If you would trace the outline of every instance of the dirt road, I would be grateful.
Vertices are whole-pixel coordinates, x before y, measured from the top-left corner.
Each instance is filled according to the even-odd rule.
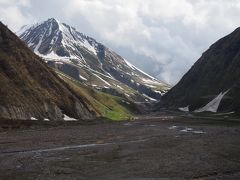
[[[163,117],[127,122],[107,123],[91,125],[81,125],[41,128],[33,130],[16,130],[0,132],[0,179],[88,179],[153,179],[158,178],[181,179],[240,179],[240,124],[236,122],[232,123],[221,122],[213,120],[192,119],[168,116],[161,116]]]

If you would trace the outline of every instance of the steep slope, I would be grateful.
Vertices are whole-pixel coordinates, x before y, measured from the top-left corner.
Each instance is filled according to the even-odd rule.
[[[240,43],[240,27],[234,31],[234,32],[218,41],[210,47],[186,74],[175,87],[172,88],[163,98],[162,106],[174,108],[185,107],[180,110],[189,111],[187,110],[198,112],[209,111],[213,112],[220,111],[231,111],[240,112]]]
[[[69,117],[79,119],[89,119],[94,118],[96,114],[89,103],[82,101],[81,97],[79,96],[47,66],[41,58],[36,55],[13,33],[5,26],[0,22],[0,118],[12,119],[53,120],[69,120]]]
[[[74,78],[75,79],[95,88],[115,95],[118,94],[129,97],[136,101],[141,101],[157,99],[157,100],[161,98],[161,94],[165,93],[169,88],[168,84],[163,83],[143,72],[131,64],[116,53],[94,39],[78,32],[75,28],[71,27],[52,18],[32,26],[24,26],[17,34],[35,53],[43,57],[50,66],[55,68]]]
[[[69,84],[69,86],[77,92],[81,96],[88,101],[92,103],[93,107],[99,111],[102,116],[112,120],[123,120],[130,119],[134,117],[134,115],[141,113],[143,111],[142,107],[141,109],[133,103],[127,100],[126,98],[122,97],[113,96],[109,94],[102,92],[100,92],[79,82],[68,76],[60,72],[58,72],[59,76],[65,81]]]

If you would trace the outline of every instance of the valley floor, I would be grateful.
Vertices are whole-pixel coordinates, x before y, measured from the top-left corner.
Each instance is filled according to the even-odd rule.
[[[110,123],[106,122],[101,124],[67,126],[40,128],[29,130],[18,130],[4,131],[0,132],[0,179],[65,179],[152,179],[156,178],[185,179],[240,179],[240,123],[236,122],[226,123],[223,121],[193,118],[168,116],[164,115],[156,118],[146,118],[142,120]]]

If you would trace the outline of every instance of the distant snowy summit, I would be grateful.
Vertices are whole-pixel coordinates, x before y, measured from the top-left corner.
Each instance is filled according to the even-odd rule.
[[[76,59],[79,64],[86,64],[84,57],[81,51],[83,48],[90,53],[96,55],[100,44],[96,42],[96,40],[76,31],[76,29],[58,21],[57,19],[51,18],[46,21],[29,26],[23,26],[17,34],[36,54],[40,55],[46,59],[55,60],[63,59],[64,60]]]
[[[135,101],[157,101],[161,99],[162,94],[166,93],[170,88],[170,86],[145,73],[133,65],[116,53],[101,43],[98,42],[94,39],[84,34],[79,32],[74,28],[55,19],[51,18],[46,21],[29,26],[23,26],[17,34],[36,54],[44,58],[47,63],[51,66],[79,81],[95,88],[114,95],[123,95]]]

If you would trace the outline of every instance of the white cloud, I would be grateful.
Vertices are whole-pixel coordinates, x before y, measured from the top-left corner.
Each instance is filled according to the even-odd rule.
[[[194,1],[186,0],[153,0],[149,1],[141,0],[70,0],[65,10],[65,14],[70,18],[74,16],[84,16],[93,28],[99,32],[99,37],[109,44],[113,44],[116,48],[121,47],[130,48],[132,52],[149,58],[150,63],[156,64],[157,63],[162,65],[161,71],[152,73],[165,80],[171,83],[176,83],[187,70],[197,59],[200,55],[202,51],[206,49],[209,45],[222,36],[228,33],[236,28],[240,22],[238,18],[240,14],[239,3],[237,0],[231,0],[227,1],[223,0],[198,0]],[[152,72],[146,66],[144,69],[150,73]],[[133,63],[138,64],[135,58]]]
[[[209,46],[218,39],[229,33],[239,26],[240,22],[240,0],[153,0],[149,1],[143,0],[47,0],[36,0],[32,1],[28,0],[0,0],[0,10],[1,16],[10,26],[15,28],[32,20],[32,17],[38,20],[43,20],[50,17],[55,17],[62,21],[74,26],[81,31],[94,37],[111,47],[134,64],[140,67],[147,72],[173,84],[177,82],[182,76]],[[7,6],[10,10],[5,10]],[[6,13],[10,11],[13,13]]]
[[[15,30],[19,29],[22,25],[27,24],[29,24],[34,19],[28,14],[23,12],[22,7],[30,7],[30,1],[28,0],[0,0],[0,12],[1,16],[0,20],[4,23],[8,25],[11,29]]]

